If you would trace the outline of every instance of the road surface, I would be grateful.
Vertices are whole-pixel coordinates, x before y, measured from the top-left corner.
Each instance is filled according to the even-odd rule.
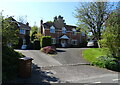
[[[51,55],[43,53],[38,50],[15,50],[22,53],[26,56],[28,57],[32,57],[34,59],[33,62],[33,70],[31,78],[27,79],[24,79],[24,83],[40,83],[42,80],[42,82],[55,83],[89,83],[85,85],[87,85],[97,83],[118,83],[119,82],[120,74],[117,72],[111,71],[103,68],[99,68],[94,66],[90,66],[89,63],[84,60],[82,56],[82,50],[86,49],[84,48],[57,48],[58,54],[56,55]],[[19,82],[23,82],[23,80],[18,79]]]

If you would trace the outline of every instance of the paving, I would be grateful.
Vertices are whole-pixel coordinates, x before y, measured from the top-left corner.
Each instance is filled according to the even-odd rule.
[[[103,68],[99,68],[94,66],[90,66],[89,63],[90,62],[85,61],[83,57],[81,52],[86,48],[57,48],[57,52],[58,51],[56,55],[50,55],[40,52],[40,50],[15,50],[22,53],[26,56],[28,57],[32,57],[34,59],[33,62],[32,69],[32,73],[31,77],[26,79],[18,78],[10,82],[17,83],[22,83],[30,85],[35,84],[42,85],[46,84],[45,85],[56,83],[90,83],[90,85],[94,83],[118,83],[119,81],[119,76],[118,78],[119,73],[117,72],[111,71]]]

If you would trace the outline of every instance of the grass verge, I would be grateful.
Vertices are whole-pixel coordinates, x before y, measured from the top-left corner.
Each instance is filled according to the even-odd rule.
[[[88,61],[89,62],[97,61],[96,60],[97,57],[106,55],[107,51],[106,53],[107,49],[97,48],[90,48],[88,49],[87,49],[82,52],[84,59]]]

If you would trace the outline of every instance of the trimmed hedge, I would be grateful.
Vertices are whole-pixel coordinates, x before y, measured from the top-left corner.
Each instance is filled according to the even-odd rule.
[[[34,40],[34,50],[40,50],[40,40]]]
[[[40,40],[40,45],[42,49],[42,47],[51,46],[51,36],[42,36]]]

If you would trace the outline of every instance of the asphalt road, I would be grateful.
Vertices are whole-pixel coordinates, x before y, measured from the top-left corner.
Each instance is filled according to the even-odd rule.
[[[117,72],[111,71],[103,68],[99,68],[94,66],[87,65],[90,64],[84,60],[81,53],[84,48],[57,48],[58,54],[56,55],[51,55],[45,54],[41,52],[38,50],[16,50],[22,53],[28,57],[32,57],[34,59],[33,62],[33,72],[31,78],[26,80],[25,78],[24,82],[35,83],[40,83],[41,81],[41,80],[45,82],[52,83],[86,83],[92,84],[97,83],[118,83],[119,82],[120,74]],[[19,82],[22,82],[23,80],[18,79]]]

